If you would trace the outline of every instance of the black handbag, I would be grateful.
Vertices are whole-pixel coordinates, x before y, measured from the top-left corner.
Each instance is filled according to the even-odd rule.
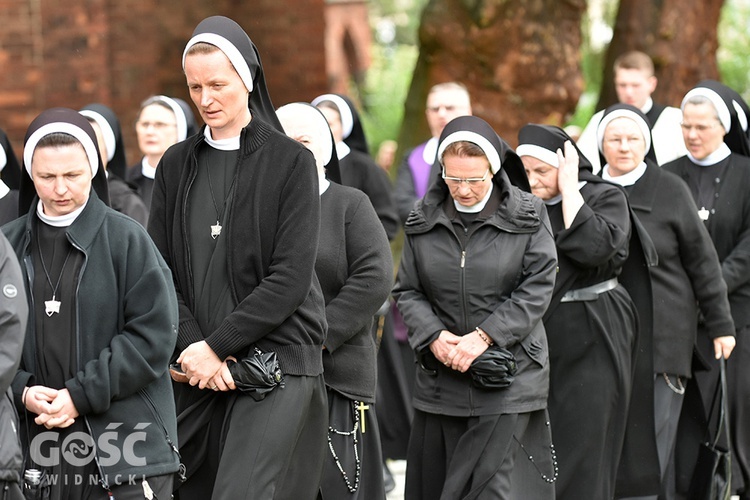
[[[278,386],[283,388],[285,384],[280,365],[275,352],[263,352],[255,347],[252,355],[243,358],[238,361],[227,360],[227,366],[238,390],[250,396],[257,401],[264,399],[268,393]]]
[[[719,400],[720,410],[716,434],[712,442],[710,438],[701,444],[689,491],[689,498],[693,500],[731,500],[731,490],[732,464],[727,402],[726,363],[723,356],[720,360],[720,384],[714,399],[709,417],[713,415],[717,400]],[[723,433],[726,439],[726,449],[718,444]]]
[[[506,388],[513,382],[517,367],[516,361],[514,355],[507,349],[493,345],[487,349],[473,361],[469,369],[469,373],[472,379],[472,384],[476,387],[484,389],[499,389]]]

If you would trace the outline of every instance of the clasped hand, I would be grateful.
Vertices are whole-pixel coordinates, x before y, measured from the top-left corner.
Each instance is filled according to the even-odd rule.
[[[37,385],[24,388],[23,401],[27,410],[37,415],[34,422],[39,425],[44,425],[47,429],[68,427],[74,423],[79,414],[70,396],[68,389],[57,390],[44,386]]]
[[[224,362],[218,357],[205,341],[201,341],[192,344],[182,351],[177,360],[183,370],[189,378],[189,384],[193,386],[197,386],[201,389],[209,389],[217,391],[225,391],[237,389],[227,366],[227,359],[236,360],[232,357],[228,357]]]
[[[437,339],[430,344],[430,350],[437,359],[446,366],[452,369],[462,372],[466,372],[470,367],[474,360],[485,351],[488,347],[487,343],[480,337],[476,330],[463,336],[456,335],[444,329]]]

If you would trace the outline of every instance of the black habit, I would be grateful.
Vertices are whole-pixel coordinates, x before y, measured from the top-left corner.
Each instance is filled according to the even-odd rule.
[[[736,346],[727,362],[729,392],[730,422],[733,453],[733,490],[746,491],[750,482],[750,427],[746,424],[750,418],[750,372],[746,369],[750,361],[750,259],[750,166],[750,158],[733,153],[714,167],[721,169],[721,177],[714,177],[712,206],[706,208],[710,213],[706,225],[721,263],[722,275],[727,286],[730,305],[736,331]],[[699,337],[697,347],[704,368],[710,367],[710,371],[695,374],[705,408],[710,407],[710,399],[717,387],[718,373],[718,362],[714,358],[712,343]],[[697,165],[686,156],[667,164],[663,168],[680,176],[687,184],[697,205],[708,197],[701,195],[701,175],[707,167]],[[678,479],[678,489],[687,487],[692,470],[691,465],[685,465],[686,471]],[[701,433],[695,437],[694,444],[704,440],[706,436]],[[678,461],[678,475],[681,466]]]

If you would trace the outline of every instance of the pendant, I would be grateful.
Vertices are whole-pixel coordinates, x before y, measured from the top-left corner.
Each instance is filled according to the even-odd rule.
[[[708,220],[710,214],[708,210],[703,207],[698,211],[698,214],[701,220],[706,221]]]
[[[221,234],[222,228],[222,227],[217,219],[217,221],[215,225],[211,225],[211,236],[214,240],[215,239]]]
[[[60,311],[61,302],[56,300],[54,294],[52,299],[44,302],[45,306],[45,312],[49,318],[55,313],[59,313]]]

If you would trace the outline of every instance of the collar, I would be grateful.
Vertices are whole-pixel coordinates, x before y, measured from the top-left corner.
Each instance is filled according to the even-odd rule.
[[[731,151],[726,143],[722,142],[722,144],[713,152],[701,160],[699,160],[692,156],[690,152],[686,153],[691,162],[697,165],[702,166],[709,166],[714,165],[722,161],[731,155]]]
[[[319,195],[322,195],[329,187],[331,183],[328,179],[326,179],[324,175],[319,175]]]
[[[342,141],[343,142],[338,142],[336,145],[336,150],[338,159],[340,160],[347,156],[351,151],[351,149],[347,144]]]
[[[60,216],[49,216],[43,213],[43,204],[40,199],[37,205],[37,215],[40,220],[46,224],[55,227],[68,227],[78,218],[85,208],[89,200],[87,200],[85,204],[78,209],[68,214]]]
[[[544,204],[550,206],[555,205],[561,202],[562,200],[562,194],[559,194],[547,200],[543,200]],[[578,186],[579,192],[582,187],[584,187],[587,183],[587,181],[579,181]]]
[[[216,140],[212,138],[211,131],[210,127],[204,127],[204,136],[208,144],[214,148],[219,150],[226,151],[235,151],[240,149],[240,135],[226,139],[222,139]]]
[[[481,212],[486,205],[491,196],[494,189],[494,184],[490,182],[490,188],[484,197],[484,198],[474,205],[469,207],[461,205],[457,201],[453,200],[453,203],[457,211],[463,213],[477,213]]]
[[[0,181],[0,199],[4,197],[10,192],[10,188],[1,180]]]
[[[426,163],[430,165],[434,163],[436,158],[439,138],[433,137],[426,142],[422,154],[423,159]]]
[[[653,108],[654,102],[653,100],[650,96],[642,108],[640,108],[640,109],[643,114],[647,114]]]
[[[141,163],[141,172],[144,177],[151,179],[155,179],[156,171],[156,167],[152,167],[148,162],[147,157],[144,156]]]
[[[637,167],[630,172],[616,177],[612,177],[609,171],[609,164],[605,165],[602,172],[602,178],[605,180],[624,187],[633,185],[643,176],[646,171],[646,162],[641,162]]]

